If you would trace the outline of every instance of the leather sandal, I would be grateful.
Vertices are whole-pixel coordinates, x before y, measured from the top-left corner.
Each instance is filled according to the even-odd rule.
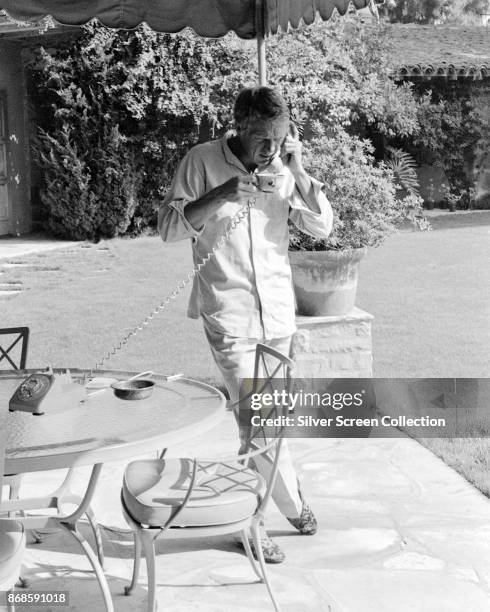
[[[261,543],[262,551],[264,558],[265,563],[274,564],[282,563],[285,559],[285,555],[277,543],[273,541],[270,537],[266,536],[261,539]],[[257,560],[257,556],[252,539],[249,539],[250,544],[254,558]],[[244,551],[244,547],[241,541],[235,542],[240,550]]]
[[[317,522],[315,517],[312,511],[301,495],[301,492],[299,492],[300,497],[302,501],[302,510],[299,518],[291,518],[287,517],[287,520],[298,530],[300,534],[305,535],[314,535],[317,531]]]

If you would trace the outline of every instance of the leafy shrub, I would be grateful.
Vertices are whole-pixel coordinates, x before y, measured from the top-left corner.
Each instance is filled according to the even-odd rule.
[[[419,183],[417,174],[415,161],[409,153],[397,148],[387,146],[386,151],[388,155],[386,162],[387,167],[392,171],[399,189],[407,192],[408,194],[419,195]]]
[[[222,125],[231,108],[225,92],[215,95],[216,81],[222,82],[222,73],[207,41],[189,33],[173,36],[155,33],[144,26],[130,32],[109,30],[99,25],[84,26],[82,35],[63,48],[47,50],[41,47],[34,50],[28,64],[30,100],[39,130],[32,147],[43,178],[40,194],[46,226],[55,233],[66,237],[95,239],[129,233],[137,233],[156,220],[157,204],[168,186],[177,164],[189,148],[198,141],[203,118],[214,128]],[[224,47],[220,59],[228,52]]]
[[[302,27],[295,31],[276,35],[268,41],[268,74],[271,85],[277,87],[295,110],[302,121],[315,120],[321,122],[325,128],[342,126],[351,133],[362,136],[369,131],[390,137],[412,135],[418,130],[417,107],[410,83],[395,84],[389,76],[387,39],[385,28],[365,28],[360,18],[347,21],[333,14],[331,21],[318,23],[310,27]]]
[[[305,144],[305,167],[311,175],[324,183],[326,192],[334,211],[334,221],[332,233],[327,239],[318,240],[304,234],[292,226],[290,230],[290,247],[294,250],[310,250],[314,251],[350,249],[379,246],[388,235],[396,230],[397,224],[408,218],[414,220],[420,213],[421,199],[414,195],[402,199],[396,198],[393,172],[382,162],[376,165],[373,156],[373,149],[369,142],[350,135],[340,129],[327,136],[320,126],[315,125],[316,135],[309,143]]]
[[[38,159],[45,169],[44,187],[41,193],[41,199],[48,209],[44,226],[55,234],[80,240],[88,238],[97,240],[101,237],[118,235],[124,233],[128,227],[134,214],[136,206],[135,192],[136,178],[130,152],[124,147],[116,126],[109,129],[103,137],[105,148],[95,152],[98,157],[95,163],[89,164],[79,153],[72,137],[72,130],[67,126],[54,138],[44,131],[40,132],[39,138]],[[96,180],[92,180],[94,168]],[[43,151],[49,149],[49,154]]]
[[[61,49],[35,49],[29,63],[31,101],[39,128],[38,137],[33,146],[43,180],[40,194],[46,226],[56,233],[67,237],[96,239],[124,234],[137,234],[156,221],[157,206],[169,185],[178,163],[188,149],[201,138],[220,136],[231,127],[233,98],[241,87],[255,83],[255,46],[243,45],[230,36],[214,41],[204,40],[187,31],[177,36],[154,33],[144,26],[130,32],[108,30],[99,24],[84,26],[82,36]],[[270,84],[280,89],[294,110],[294,119],[306,125],[305,138],[310,138],[312,122],[317,121],[348,149],[356,150],[353,179],[362,182],[355,188],[362,191],[364,178],[374,172],[369,189],[374,189],[375,175],[381,178],[381,193],[394,177],[384,168],[375,168],[368,145],[359,145],[360,139],[349,140],[348,133],[364,139],[373,134],[402,137],[413,134],[417,127],[417,108],[409,85],[397,86],[387,77],[383,31],[363,31],[359,21],[347,25],[338,18],[271,38],[268,47],[268,69]],[[309,149],[320,157],[310,165],[319,168],[323,163],[325,154],[314,141]]]

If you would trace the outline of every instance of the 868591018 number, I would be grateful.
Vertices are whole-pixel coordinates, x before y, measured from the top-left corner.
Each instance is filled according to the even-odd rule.
[[[24,606],[31,606],[44,605],[48,604],[54,606],[69,606],[69,591],[27,591],[21,592],[15,591],[9,591],[4,593],[6,602],[9,604],[21,604]]]

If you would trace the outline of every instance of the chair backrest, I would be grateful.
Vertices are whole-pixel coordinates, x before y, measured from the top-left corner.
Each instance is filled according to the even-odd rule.
[[[254,374],[252,386],[251,396],[256,395],[270,394],[274,399],[270,406],[264,405],[256,413],[262,418],[272,420],[273,425],[253,425],[248,429],[247,436],[250,459],[257,462],[259,454],[262,463],[267,459],[270,465],[270,470],[267,480],[267,489],[258,508],[258,513],[263,516],[272,494],[276,478],[286,422],[287,417],[291,415],[292,370],[294,362],[280,352],[268,346],[259,343],[256,347]],[[248,406],[240,406],[241,409],[248,410],[249,416],[252,411]],[[275,447],[274,458],[271,458],[270,453]]]
[[[197,458],[192,461],[190,481],[186,494],[181,504],[162,528],[166,529],[174,524],[177,517],[183,510],[189,501],[202,476],[210,475],[218,464],[237,460],[241,463],[248,465],[253,461],[267,462],[266,492],[262,497],[255,514],[262,518],[271,497],[277,473],[285,425],[283,417],[290,415],[290,403],[292,385],[291,372],[294,362],[281,353],[263,344],[257,344],[253,379],[249,379],[252,390],[247,389],[246,385],[241,387],[245,397],[244,402],[251,398],[252,394],[272,393],[276,390],[285,392],[285,402],[278,402],[267,408],[266,413],[259,411],[264,418],[279,418],[283,423],[273,427],[248,427],[248,446],[245,452],[236,457]],[[240,409],[248,409],[244,406],[240,405]],[[275,450],[272,457],[270,453]]]
[[[26,368],[26,364],[28,347],[29,331],[29,327],[13,327],[11,328],[0,328],[0,362],[3,362],[0,369],[6,369],[1,367],[7,364],[7,369],[21,370]]]
[[[280,399],[281,401],[274,400],[270,406],[263,404],[261,409],[256,412],[262,417],[274,420],[279,424],[265,427],[261,425],[250,426],[247,437],[250,444],[258,441],[265,442],[271,437],[280,438],[284,429],[282,417],[288,416],[289,412],[292,383],[291,372],[293,365],[293,361],[278,351],[266,345],[257,344],[253,379],[243,383],[251,384],[251,391],[244,396],[244,401],[240,405],[240,410],[249,410],[251,406],[247,405],[248,397],[267,395]]]

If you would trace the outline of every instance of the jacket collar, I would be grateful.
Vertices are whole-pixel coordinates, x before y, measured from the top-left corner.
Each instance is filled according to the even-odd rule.
[[[224,136],[221,140],[223,154],[225,159],[227,163],[236,167],[243,172],[249,174],[242,162],[235,155],[231,150],[228,144],[228,137]]]

